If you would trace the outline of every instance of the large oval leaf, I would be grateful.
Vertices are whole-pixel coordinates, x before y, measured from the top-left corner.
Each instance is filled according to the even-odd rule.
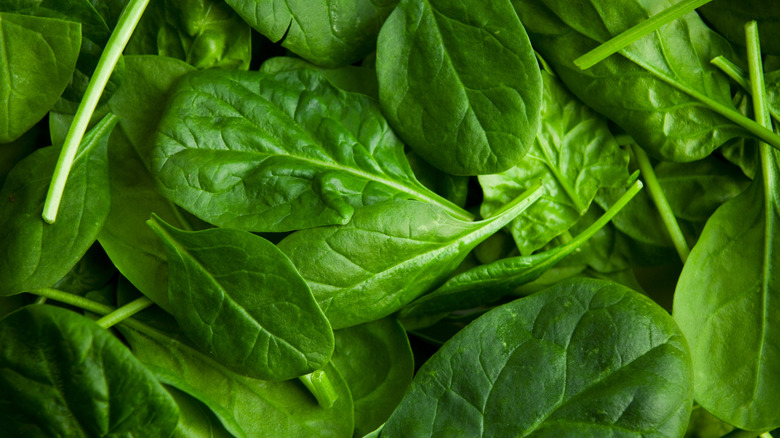
[[[168,438],[177,425],[178,411],[173,400],[152,374],[141,365],[124,345],[107,331],[89,319],[67,310],[50,306],[34,305],[19,310],[0,321],[0,403],[0,418],[4,435],[18,437],[66,437],[83,438],[136,436]]]
[[[160,123],[155,148],[151,156],[152,172],[159,182],[164,195],[202,219],[213,224],[257,231],[275,232],[348,222],[355,208],[395,198],[412,198],[438,203],[461,217],[468,215],[417,182],[404,156],[403,146],[389,128],[375,101],[364,95],[344,92],[331,85],[320,73],[309,69],[278,73],[205,71],[188,75],[174,92],[168,109]]]
[[[70,173],[61,202],[56,223],[48,224],[43,221],[41,216],[50,180],[61,149],[54,146],[40,149],[19,162],[9,174],[0,190],[0,257],[0,295],[8,295],[50,286],[67,274],[94,242],[109,213],[110,197],[106,146],[109,135],[116,123],[116,118],[109,114],[84,137]]]
[[[309,288],[290,261],[275,245],[260,237],[242,230],[220,228],[191,232],[181,231],[167,224],[155,216],[149,224],[165,246],[169,264],[169,303],[174,316],[190,338],[214,359],[241,374],[268,380],[286,380],[315,371],[328,363],[334,347],[333,333],[327,320],[318,306]],[[303,323],[291,324],[292,320]]]
[[[0,94],[3,100],[3,109],[0,113],[0,143],[13,141],[33,126],[53,107],[68,84],[74,72],[81,42],[81,29],[79,23],[56,19],[21,15],[13,13],[0,12],[0,63],[3,67],[3,73],[0,77]]]
[[[385,425],[381,437],[464,436],[516,437],[579,437],[588,436],[655,437],[680,437],[684,433],[692,406],[693,386],[690,357],[685,339],[669,315],[652,301],[625,287],[604,280],[567,280],[550,289],[497,308],[485,314],[454,336],[421,367],[402,403]]]
[[[377,44],[377,72],[382,106],[393,126],[416,153],[440,169],[456,175],[471,175],[501,172],[517,164],[532,144],[539,126],[539,110],[541,103],[541,81],[538,65],[526,33],[508,0],[490,1],[474,0],[454,2],[443,0],[402,0],[383,26]]]
[[[696,13],[692,12],[644,37],[593,67],[583,71],[573,64],[573,60],[616,35],[679,1],[605,0],[512,0],[517,12],[525,26],[535,49],[541,53],[572,92],[588,105],[617,123],[651,154],[669,161],[690,161],[703,158],[731,138],[745,134],[743,130],[712,110],[711,103],[736,112],[732,104],[728,78],[709,62],[719,54],[735,60],[727,41],[705,26]],[[691,97],[691,92],[705,99]]]
[[[477,222],[468,222],[455,219],[435,206],[415,201],[407,201],[379,204],[357,210],[351,222],[344,226],[331,226],[299,231],[290,235],[279,243],[279,248],[288,255],[311,287],[315,297],[335,329],[347,327],[382,318],[396,311],[440,282],[457,267],[471,249],[501,228],[538,198],[540,191],[536,190],[522,198],[507,211],[493,218]]]

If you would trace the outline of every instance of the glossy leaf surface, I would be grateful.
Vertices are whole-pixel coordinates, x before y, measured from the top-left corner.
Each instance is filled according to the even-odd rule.
[[[541,191],[537,190],[532,194],[527,194],[508,211],[493,218],[477,222],[466,222],[455,219],[439,208],[416,201],[407,201],[380,204],[359,209],[348,224],[299,231],[290,235],[279,243],[279,248],[288,255],[312,289],[313,294],[334,328],[342,328],[382,318],[396,311],[441,281],[458,266],[472,248],[505,225],[537,198]]]
[[[689,352],[684,338],[669,315],[655,303],[631,290],[609,282],[583,279],[563,282],[550,289],[499,307],[485,314],[450,339],[418,372],[409,391],[382,431],[381,437],[459,436],[524,437],[587,437],[610,436],[633,437],[680,437],[685,430],[692,404],[693,384]]]
[[[60,150],[56,147],[49,147],[38,150],[17,164],[7,177],[0,193],[0,253],[0,295],[9,295],[44,287],[49,287],[66,275],[95,241],[99,232],[109,213],[110,197],[106,148],[108,137],[116,122],[116,117],[108,116],[87,134],[82,142],[66,185],[57,220],[54,224],[46,224],[41,217],[44,202],[51,178]]]
[[[164,195],[202,219],[213,224],[266,232],[286,231],[329,224],[347,223],[355,208],[397,198],[419,199],[444,205],[457,214],[465,214],[417,182],[403,154],[403,146],[387,125],[375,101],[364,95],[344,92],[334,87],[319,73],[310,69],[278,73],[205,71],[188,75],[174,92],[167,111],[160,123],[151,162],[153,171]]]
[[[268,380],[286,380],[312,372],[327,365],[333,350],[334,341],[330,325],[315,301],[309,288],[288,258],[274,245],[263,238],[242,230],[220,228],[189,232],[178,230],[156,217],[148,222],[165,247],[169,263],[169,300],[172,313],[190,338],[214,359],[241,374]],[[298,320],[302,324],[289,324]]]
[[[617,123],[651,154],[670,161],[690,161],[703,158],[729,139],[743,134],[742,130],[687,93],[689,89],[720,105],[733,109],[727,77],[710,64],[710,60],[721,54],[732,60],[730,45],[724,39],[707,28],[694,11],[646,36],[588,70],[582,71],[572,63],[574,59],[634,25],[669,7],[678,1],[647,2],[638,0],[622,0],[618,2],[603,0],[514,0],[514,5],[527,30],[534,47],[552,66],[569,89],[585,103]]]
[[[382,107],[393,127],[415,152],[439,169],[455,175],[470,175],[494,173],[506,170],[519,162],[531,146],[539,125],[539,108],[541,104],[541,81],[537,62],[525,31],[508,0],[485,2],[474,0],[455,2],[439,0],[401,0],[383,27],[377,43],[377,73]]]
[[[745,37],[744,24],[755,19],[758,23],[762,52],[775,55],[780,54],[780,42],[777,37],[780,33],[780,6],[777,2],[760,0],[748,0],[737,2],[718,0],[705,5],[699,9],[702,16],[712,25],[714,29],[734,43],[745,46]]]
[[[3,425],[3,433],[9,436],[40,437],[64,436],[78,438],[140,436],[155,438],[168,438],[176,427],[178,412],[175,403],[150,372],[145,369],[122,343],[92,321],[68,310],[42,305],[32,305],[17,311],[0,320],[0,419]]]
[[[526,255],[543,246],[577,222],[588,209],[598,190],[603,187],[614,187],[628,180],[628,155],[618,145],[608,128],[605,120],[572,96],[554,76],[543,71],[543,93],[541,117],[541,127],[529,152],[518,165],[500,174],[479,176],[479,180],[484,192],[484,200],[480,210],[483,217],[489,217],[501,206],[530,187],[542,181],[545,191],[539,201],[525,211],[509,226],[521,254]]]

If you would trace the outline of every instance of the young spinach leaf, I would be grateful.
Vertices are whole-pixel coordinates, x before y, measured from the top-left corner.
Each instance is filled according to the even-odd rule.
[[[393,127],[415,152],[439,169],[455,175],[471,175],[501,172],[517,164],[530,148],[538,128],[542,86],[537,62],[525,31],[508,0],[485,2],[478,0],[455,2],[439,0],[401,0],[382,28],[377,43],[377,72],[381,105]]]
[[[37,150],[17,164],[6,179],[0,193],[0,248],[0,295],[9,295],[44,287],[49,287],[68,273],[95,241],[99,232],[109,213],[110,197],[106,147],[109,135],[116,124],[116,118],[111,115],[105,118],[85,136],[65,190],[59,219],[56,224],[47,224],[40,218],[51,175],[59,154],[59,148],[53,146]]]
[[[541,180],[545,188],[545,193],[538,201],[511,223],[510,228],[521,254],[528,255],[571,227],[588,209],[598,190],[603,187],[615,187],[628,181],[628,154],[620,148],[607,127],[606,121],[571,95],[555,77],[546,72],[542,72],[543,92],[541,116],[541,127],[531,148],[525,158],[516,166],[500,174],[479,176],[479,181],[484,193],[484,200],[480,209],[482,217],[489,217],[501,206]]]
[[[711,24],[713,28],[730,41],[741,46],[745,47],[745,38],[744,25],[749,21],[754,20],[758,21],[758,25],[762,47],[762,53],[780,55],[780,41],[778,37],[780,33],[780,3],[762,0],[745,0],[737,2],[720,0],[715,1],[700,8],[698,12]]]
[[[176,429],[171,438],[235,438],[222,425],[219,420],[209,408],[195,398],[173,387],[165,387],[170,394],[178,406],[180,414],[178,423]]]
[[[317,70],[325,76],[331,84],[342,90],[349,92],[361,93],[371,97],[377,100],[379,99],[377,79],[375,70],[368,67],[351,65],[335,68],[324,68],[308,62],[302,59],[288,56],[279,56],[267,60],[261,65],[260,72],[271,73],[307,69]]]
[[[467,222],[455,219],[438,207],[416,201],[403,201],[378,204],[357,210],[351,221],[343,226],[331,226],[299,231],[290,235],[279,243],[279,248],[288,255],[312,289],[314,295],[335,330],[382,318],[398,310],[439,283],[457,267],[471,249],[504,226],[542,195],[539,186],[513,201],[502,214],[477,222]]]
[[[23,15],[5,12],[0,9],[0,64],[5,72],[0,78],[0,95],[4,96],[3,109],[0,113],[0,143],[10,142],[18,138],[44,117],[57,101],[69,82],[75,69],[81,41],[80,27],[78,23],[56,19]]]
[[[668,314],[649,299],[627,288],[605,281],[581,279],[563,282],[550,289],[499,307],[485,314],[450,339],[418,372],[409,391],[382,430],[381,437],[454,436],[629,436],[680,437],[685,430],[692,404],[693,383],[689,353],[685,339]]]
[[[150,372],[145,369],[123,344],[104,329],[87,318],[65,309],[41,305],[32,305],[19,310],[0,320],[0,398],[0,421],[3,425],[3,433],[12,436],[63,436],[79,438],[121,436],[169,437],[177,424],[178,412],[175,403]]]
[[[387,318],[340,330],[334,332],[336,345],[331,362],[344,378],[348,385],[353,398],[355,413],[355,436],[362,436],[372,431],[385,422],[401,400],[412,380],[414,369],[413,356],[406,333],[398,321],[393,318]]]
[[[440,205],[462,218],[468,214],[424,187],[415,178],[404,156],[403,146],[387,125],[374,100],[361,94],[344,92],[334,87],[318,71],[300,70],[274,74],[255,72],[226,72],[213,70],[194,73],[185,77],[173,93],[168,110],[161,120],[151,161],[152,170],[164,195],[207,222],[254,231],[277,232],[348,222],[355,208],[392,199],[420,199]]]
[[[326,67],[338,67],[354,63],[372,52],[376,45],[376,36],[387,15],[393,10],[398,0],[345,0],[333,1],[287,0],[282,2],[275,0],[225,0],[251,26],[274,42],[281,41],[281,45],[310,62]]]

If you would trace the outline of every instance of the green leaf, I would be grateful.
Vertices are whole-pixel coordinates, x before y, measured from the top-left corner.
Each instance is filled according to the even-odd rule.
[[[507,211],[492,218],[477,222],[467,222],[455,219],[439,208],[416,201],[385,203],[363,208],[357,211],[350,222],[343,226],[331,226],[299,231],[290,235],[279,243],[279,248],[288,255],[312,289],[314,295],[334,329],[342,328],[382,318],[398,310],[445,279],[476,245],[500,229],[538,198],[541,193],[539,187],[515,201]]]
[[[80,24],[56,19],[21,15],[12,13],[0,12],[0,65],[3,65],[3,72],[0,76],[0,96],[2,96],[3,108],[0,112],[0,143],[9,142],[18,138],[39,121],[55,104],[69,82],[75,69],[81,41]]]
[[[375,69],[362,66],[349,65],[336,68],[323,68],[299,58],[287,56],[280,56],[265,60],[261,66],[260,71],[267,73],[274,73],[306,69],[311,69],[316,70],[323,74],[331,84],[342,90],[349,92],[361,93],[378,100],[378,87]]]
[[[621,2],[618,14],[613,3],[605,0],[578,0],[574,3],[568,0],[513,0],[514,5],[529,34],[534,47],[553,67],[566,86],[585,103],[618,124],[652,155],[670,161],[690,161],[703,158],[729,139],[744,134],[744,130],[714,111],[716,106],[728,113],[739,115],[731,102],[728,78],[709,62],[720,54],[734,60],[729,43],[705,26],[696,13],[692,12],[648,35],[589,69],[582,71],[572,63],[575,58],[634,25],[667,8],[674,0],[651,2],[632,0]],[[694,98],[690,92],[704,99]]]
[[[151,2],[134,32],[125,51],[127,55],[157,55],[180,59],[199,69],[212,68],[239,69],[248,70],[251,56],[250,27],[224,2],[212,0],[160,0]]]
[[[540,200],[523,213],[509,226],[518,247],[523,255],[528,255],[568,229],[585,214],[599,189],[603,187],[615,187],[628,181],[628,154],[620,148],[607,127],[606,121],[571,95],[554,76],[543,71],[542,76],[544,88],[541,115],[541,127],[531,148],[522,162],[502,174],[480,176],[479,180],[484,192],[484,200],[480,210],[483,217],[490,217],[499,207],[541,180],[546,190]]]
[[[377,34],[385,19],[399,0],[317,0],[225,0],[248,24],[275,43],[281,41],[281,45],[308,61],[326,67],[344,66],[359,61],[375,49]]]
[[[699,12],[710,24],[714,29],[733,43],[745,47],[745,35],[744,26],[748,21],[757,20],[762,52],[766,54],[780,55],[780,42],[777,37],[780,33],[780,3],[762,0],[745,0],[740,2],[722,1],[716,1],[699,8]]]
[[[209,408],[193,397],[172,387],[166,387],[178,406],[180,414],[177,426],[171,438],[233,438],[233,435],[228,432]]]
[[[684,338],[668,314],[649,299],[625,287],[599,280],[565,281],[550,289],[497,308],[485,314],[454,336],[420,368],[405,399],[384,426],[381,437],[456,436],[533,437],[680,437],[684,433],[692,406],[693,384],[689,352]]]
[[[269,241],[245,231],[225,228],[189,232],[178,230],[154,216],[148,223],[165,246],[170,268],[169,287],[169,301],[172,312],[181,326],[197,346],[230,369],[244,375],[269,380],[286,380],[312,372],[326,365],[333,351],[334,341],[330,325],[315,301],[309,288],[288,258]]]
[[[116,274],[116,269],[99,245],[93,245],[67,274],[53,285],[52,288],[63,291],[82,296],[91,291],[98,290],[104,287]]]
[[[402,326],[394,319],[387,318],[377,321],[340,330],[334,331],[336,346],[331,360],[333,365],[345,379],[352,395],[355,412],[355,436],[362,436],[374,430],[386,421],[401,400],[412,380],[414,369],[413,357],[408,338]]]
[[[211,409],[230,433],[240,438],[269,437],[279,436],[294,437],[351,438],[354,430],[353,404],[347,385],[332,365],[328,365],[324,368],[338,396],[330,409],[323,409],[301,383],[296,380],[277,382],[253,379],[235,374],[199,352],[172,338],[164,336],[149,337],[130,330],[124,332],[135,354],[160,380],[185,392],[199,400]]]
[[[780,414],[776,402],[776,388],[780,387],[780,355],[775,347],[779,329],[780,287],[777,280],[776,267],[780,265],[780,252],[774,239],[780,232],[780,177],[776,152],[766,150],[770,161],[745,192],[720,207],[708,221],[697,244],[693,249],[680,275],[674,297],[674,316],[690,343],[696,381],[696,399],[705,409],[736,427],[752,430],[770,429],[780,426]]]
[[[300,70],[274,74],[255,72],[226,72],[213,70],[194,73],[185,77],[173,93],[167,110],[160,123],[151,159],[152,171],[165,196],[202,219],[213,224],[256,231],[277,232],[348,222],[355,208],[392,199],[418,199],[439,204],[461,217],[468,215],[417,182],[405,158],[402,145],[389,128],[375,101],[364,95],[344,92],[334,87],[318,71]]]
[[[32,305],[19,310],[0,321],[0,387],[0,421],[7,436],[30,437],[113,437],[136,436],[168,438],[176,427],[178,412],[175,403],[150,372],[140,364],[120,341],[90,320],[65,309],[40,305]]]
[[[37,150],[17,164],[7,177],[0,193],[0,249],[0,295],[8,295],[51,286],[71,270],[95,241],[109,213],[110,197],[106,146],[109,135],[116,123],[116,118],[110,114],[84,137],[66,186],[57,223],[49,225],[40,219],[51,176],[59,154],[59,148],[53,146]]]
[[[513,11],[509,0],[485,2],[478,0],[455,2],[439,0],[402,0],[382,28],[377,44],[377,73],[382,107],[393,127],[415,152],[439,169],[455,175],[471,175],[501,172],[517,164],[530,148],[539,126],[539,112],[542,88],[538,65],[524,28]]]
[[[125,56],[127,69],[125,79],[108,104],[111,110],[119,118],[119,128],[112,134],[108,155],[110,169],[111,211],[98,239],[100,243],[119,271],[156,304],[170,311],[168,300],[168,266],[164,248],[154,233],[145,223],[153,212],[177,228],[189,228],[193,226],[185,215],[173,204],[158,193],[155,182],[141,156],[148,156],[152,131],[148,127],[155,126],[162,113],[167,95],[174,83],[193,68],[178,60],[157,56]]]

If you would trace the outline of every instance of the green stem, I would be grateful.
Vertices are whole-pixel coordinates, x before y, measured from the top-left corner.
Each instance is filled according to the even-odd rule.
[[[152,301],[145,297],[141,297],[121,307],[102,317],[96,321],[97,324],[106,329],[123,321],[137,313],[149,307],[154,304]]]
[[[647,185],[650,196],[654,203],[671,238],[675,248],[683,263],[685,263],[690,253],[690,249],[682,232],[660,184],[657,178],[649,158],[643,149],[633,145],[632,150],[637,160],[642,175],[644,180]]]
[[[488,218],[484,218],[485,221],[499,216],[510,210],[517,208],[521,211],[527,208],[541,197],[544,192],[543,184],[542,184],[541,179],[538,183],[531,187],[515,198],[491,214]]]
[[[34,304],[41,305],[46,303],[47,299],[46,297],[40,296],[35,300]]]
[[[98,314],[103,315],[110,313],[115,310],[113,307],[102,304],[74,294],[51,288],[42,288],[27,292],[35,295],[67,304]]]
[[[603,43],[585,54],[574,60],[574,64],[582,70],[587,69],[617,52],[639,39],[666,24],[679,18],[693,10],[710,2],[712,0],[684,0],[647,19]]]
[[[752,431],[748,431],[740,429],[735,429],[720,438],[755,438],[760,437],[765,438],[761,432]],[[770,437],[771,438],[771,434]]]
[[[67,179],[74,161],[79,146],[104,89],[120,57],[143,13],[150,0],[131,0],[122,12],[116,27],[110,37],[96,67],[81,101],[67,135],[57,162],[44,205],[42,217],[48,223],[54,223],[62,197]]]
[[[319,406],[325,409],[331,408],[338,398],[338,395],[327,374],[322,370],[317,370],[312,373],[299,377],[299,379],[310,391],[314,395],[318,402]]]
[[[743,89],[750,93],[751,91],[751,86],[747,75],[743,69],[722,55],[719,55],[711,60],[711,63],[717,67],[738,84]]]

